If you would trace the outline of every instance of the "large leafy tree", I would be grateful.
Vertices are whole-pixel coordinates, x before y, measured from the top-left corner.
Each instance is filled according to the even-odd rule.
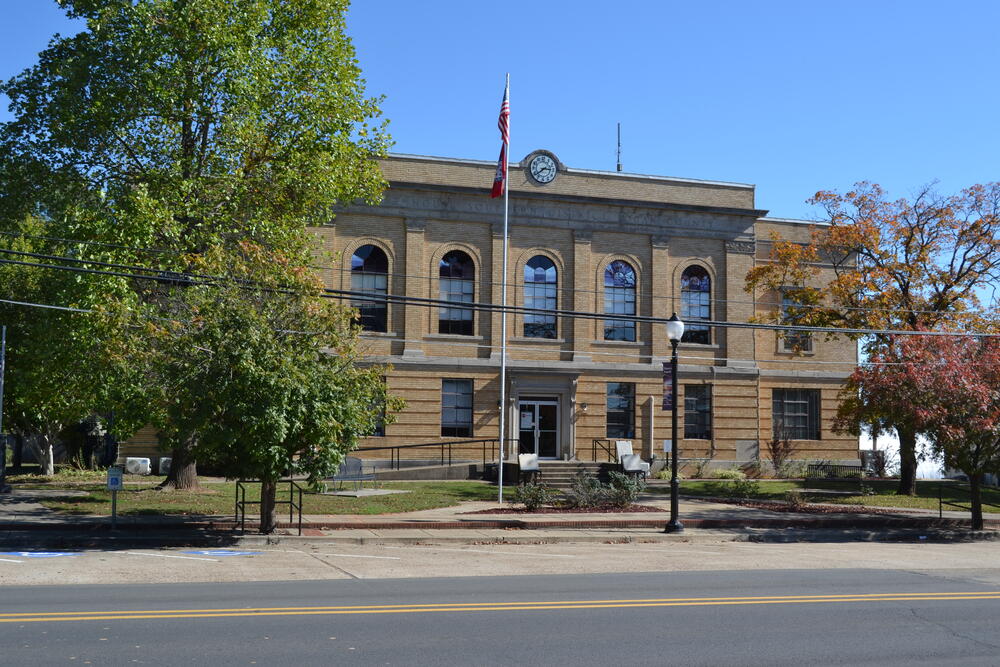
[[[801,306],[771,312],[768,318],[810,326],[884,330],[929,330],[942,327],[993,327],[996,308],[981,309],[979,295],[1000,277],[1000,183],[974,186],[947,198],[926,187],[910,199],[891,200],[877,184],[859,183],[849,193],[819,192],[810,201],[823,209],[830,224],[816,227],[808,244],[775,239],[770,261],[754,268],[747,276],[746,290],[787,294]],[[860,408],[856,416],[858,422],[880,415],[887,427],[895,429],[900,439],[901,493],[915,494],[917,432],[912,422],[873,403],[853,403]],[[887,336],[875,334],[862,339],[868,350],[879,350],[887,344]]]
[[[854,372],[845,391],[847,397],[841,408],[842,423],[851,424],[857,411],[868,405],[878,405],[882,416],[910,426],[926,435],[947,466],[964,472],[969,478],[972,494],[972,523],[974,529],[983,529],[980,487],[983,474],[1000,471],[1000,362],[1000,338],[912,335],[897,337],[871,355],[870,363]]]
[[[359,366],[356,352],[357,332],[353,310],[322,297],[321,284],[307,271],[293,276],[281,269],[281,257],[259,246],[243,242],[236,253],[213,249],[196,260],[203,276],[215,275],[227,267],[227,279],[200,278],[184,289],[183,299],[173,299],[171,317],[147,321],[157,387],[185,386],[187,390],[162,396],[165,408],[163,428],[179,437],[192,432],[200,435],[192,448],[197,457],[225,471],[229,477],[261,479],[261,532],[275,530],[275,492],[279,478],[292,474],[314,482],[332,473],[345,454],[356,446],[358,438],[373,432],[379,419],[392,421],[392,412],[402,405],[387,394],[381,366]]]
[[[0,226],[34,213],[58,225],[61,237],[116,244],[115,261],[176,273],[190,271],[207,251],[220,247],[233,251],[247,241],[280,255],[289,272],[307,266],[311,257],[305,225],[328,219],[334,204],[357,199],[376,201],[384,184],[374,158],[383,154],[388,142],[375,100],[365,96],[363,80],[344,26],[345,0],[62,0],[68,15],[85,21],[86,28],[75,36],[54,38],[37,63],[3,85],[14,119],[0,127]],[[193,452],[200,433],[174,431],[172,483],[183,487],[196,484]],[[130,294],[117,299],[125,309],[145,309],[150,317],[171,309],[170,299],[184,300],[180,289],[169,295],[142,288],[138,280]],[[160,388],[159,394],[189,391],[183,386]]]
[[[7,328],[7,341],[4,404],[4,428],[23,437],[33,451],[44,475],[54,473],[54,442],[68,429],[89,416],[115,409],[115,436],[128,437],[144,418],[142,394],[134,368],[115,359],[115,352],[107,344],[122,323],[106,314],[107,300],[125,288],[121,281],[111,277],[54,269],[48,257],[64,250],[53,247],[46,234],[49,227],[43,220],[28,218],[0,236],[0,283],[3,287],[0,319]],[[77,262],[76,268],[87,269],[86,265]]]

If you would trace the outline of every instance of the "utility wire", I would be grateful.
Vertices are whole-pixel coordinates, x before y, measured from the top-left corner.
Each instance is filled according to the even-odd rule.
[[[74,244],[91,245],[151,253],[176,254],[185,254],[178,250],[141,248],[116,244],[34,235],[21,232],[0,231],[0,235],[17,236]],[[840,306],[838,309],[855,312],[865,312],[895,314],[928,314],[952,316],[961,314],[966,315],[986,314],[987,311],[978,310],[961,313],[916,309],[899,309],[852,306]],[[747,299],[728,299],[709,297],[709,302],[713,304],[725,304],[748,305],[778,309],[786,304],[768,301],[755,301]],[[603,291],[578,288],[556,286],[556,290],[561,293],[602,295]],[[435,277],[403,273],[379,273],[388,277],[405,279],[433,281]],[[344,266],[311,265],[308,267],[317,270],[326,270],[344,273],[352,272]],[[675,295],[667,296],[650,294],[644,295],[655,301],[668,301],[675,305],[680,297]],[[828,306],[807,304],[794,304],[795,309],[824,309]],[[478,283],[490,286],[503,286],[503,281],[485,280]],[[508,288],[517,288],[519,283],[507,283]],[[70,261],[76,258],[62,258]]]

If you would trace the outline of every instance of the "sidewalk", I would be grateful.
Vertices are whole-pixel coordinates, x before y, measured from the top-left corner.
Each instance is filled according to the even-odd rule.
[[[468,502],[457,506],[397,514],[373,515],[303,515],[301,537],[296,518],[292,524],[279,518],[279,530],[271,536],[256,535],[256,517],[249,517],[244,535],[238,531],[232,516],[159,515],[118,517],[117,529],[112,531],[109,516],[59,515],[47,509],[39,502],[45,495],[66,491],[16,490],[0,497],[0,543],[29,543],[89,544],[135,540],[165,544],[249,544],[319,540],[352,543],[450,542],[454,543],[665,540],[676,541],[818,541],[928,539],[1000,539],[1000,519],[987,519],[987,530],[974,534],[968,529],[968,513],[946,511],[940,520],[935,512],[924,510],[892,510],[892,514],[834,512],[817,514],[776,511],[682,497],[678,512],[685,529],[683,533],[665,534],[663,530],[669,519],[669,499],[660,494],[640,496],[639,504],[657,507],[661,511],[629,513],[492,513],[501,506],[492,502]]]

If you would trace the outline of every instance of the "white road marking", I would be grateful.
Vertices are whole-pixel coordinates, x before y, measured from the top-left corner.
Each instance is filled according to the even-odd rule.
[[[159,557],[182,559],[198,560],[202,561],[221,562],[217,559],[197,557],[150,553],[132,552],[125,552],[127,555],[133,555]]]
[[[22,563],[25,562],[21,560],[9,559],[0,558],[0,561],[6,562],[17,563]]]
[[[327,553],[315,553],[311,555],[322,556],[327,556],[351,558],[358,558],[381,559],[401,560],[401,558],[397,557],[376,556],[368,555],[355,555],[349,554]]]
[[[479,553],[493,555],[510,555],[534,557],[577,558],[577,555],[557,554],[523,553],[518,552],[487,550],[463,549],[455,549],[439,548],[430,546],[426,547],[392,546],[386,546],[384,548],[405,549],[418,549],[428,551],[445,551],[463,553]]]

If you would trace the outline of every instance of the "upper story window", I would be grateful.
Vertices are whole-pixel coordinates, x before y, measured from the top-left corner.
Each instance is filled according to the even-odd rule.
[[[552,260],[547,257],[540,255],[531,258],[524,267],[524,304],[526,308],[553,310],[557,309],[557,270]],[[556,316],[540,313],[525,313],[524,318],[524,337],[530,337],[556,339],[557,335]]]
[[[604,273],[604,313],[611,315],[636,315],[636,275],[634,269],[627,262],[616,260],[608,264]],[[615,341],[636,341],[636,336],[635,320],[606,319],[604,323],[604,339]]]
[[[685,323],[685,327],[682,342],[705,344],[711,344],[711,333],[709,326],[696,324],[692,321],[702,319],[706,320],[711,319],[710,301],[711,289],[711,279],[707,271],[701,266],[694,265],[686,268],[683,272],[681,278],[681,310],[680,317]]]
[[[381,297],[387,296],[388,260],[384,251],[375,245],[363,245],[355,251],[351,259],[351,290]],[[387,332],[387,301],[361,300],[352,300],[352,306],[359,311],[361,325],[366,331]]]
[[[807,331],[785,331],[780,334],[782,341],[782,350],[790,352],[812,352],[812,334]],[[786,324],[794,324],[798,319],[800,303],[788,292],[782,291],[782,321]]]
[[[471,258],[465,252],[454,250],[444,255],[439,264],[440,292],[440,299],[457,304],[473,302],[474,292],[475,266]],[[473,310],[459,307],[440,307],[439,312],[439,333],[446,334],[473,335]]]

